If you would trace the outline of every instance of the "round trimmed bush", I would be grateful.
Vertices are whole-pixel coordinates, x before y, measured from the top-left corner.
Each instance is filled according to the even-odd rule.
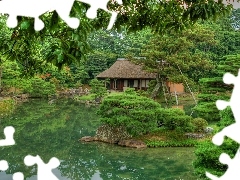
[[[139,96],[134,92],[130,89],[123,93],[115,94],[107,96],[103,101],[99,108],[98,113],[100,115],[100,119],[102,123],[107,124],[118,127],[122,126],[125,127],[130,134],[135,136],[149,133],[157,128],[157,121],[156,110],[161,108],[160,104],[151,99],[147,98],[148,97]]]
[[[208,123],[205,119],[201,118],[193,118],[191,122],[193,126],[194,132],[204,132],[205,129],[208,125]]]

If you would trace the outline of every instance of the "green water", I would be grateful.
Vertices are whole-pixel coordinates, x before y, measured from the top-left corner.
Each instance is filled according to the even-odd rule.
[[[178,180],[182,179],[187,180],[196,180],[191,163],[194,158],[193,148],[149,148],[140,150],[138,149],[125,148],[113,145],[102,143],[82,143],[77,141],[80,137],[88,135],[93,135],[99,124],[98,118],[95,113],[97,108],[89,107],[70,101],[59,101],[52,105],[50,105],[45,101],[36,100],[20,105],[11,116],[4,119],[0,119],[0,139],[4,138],[3,133],[3,128],[10,125],[14,126],[16,131],[14,137],[17,145],[6,147],[0,147],[0,160],[6,159],[9,164],[9,169],[4,172],[0,172],[0,180],[12,180],[12,175],[16,172],[22,172],[27,180],[37,180],[37,166],[26,167],[23,161],[24,157],[29,154],[34,156],[39,155],[46,164],[52,157],[56,157],[62,162],[58,168],[53,170],[54,174],[61,180],[100,180],[111,179],[116,180],[120,179],[143,180]]]

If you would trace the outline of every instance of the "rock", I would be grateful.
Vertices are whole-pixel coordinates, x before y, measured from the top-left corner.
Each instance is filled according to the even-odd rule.
[[[29,94],[22,94],[21,97],[22,100],[27,99],[29,96]]]
[[[97,97],[96,99],[95,97],[95,102],[97,103],[101,103],[101,98]]]
[[[204,130],[205,133],[210,134],[215,130],[211,127],[206,127]]]
[[[137,148],[146,148],[147,146],[143,141],[130,139],[128,140],[120,140],[118,143],[118,145],[123,146]]]
[[[106,124],[101,126],[97,129],[96,134],[94,137],[88,136],[83,137],[79,140],[82,141],[86,142],[99,141],[113,144],[117,144],[121,146],[136,148],[146,148],[147,146],[143,141],[131,139],[132,136],[128,133],[127,134],[126,128],[122,127],[116,127],[108,125],[107,126]]]
[[[96,132],[96,136],[95,137],[100,141],[106,142],[108,143],[117,144],[120,140],[127,139],[131,138],[131,136],[126,130],[124,127],[115,127],[108,125],[103,125],[99,127]]]
[[[200,139],[205,137],[205,134],[193,133],[186,133],[185,136],[186,134],[187,138]]]
[[[95,141],[98,139],[95,137],[89,136],[85,136],[81,138],[80,141],[89,142]]]

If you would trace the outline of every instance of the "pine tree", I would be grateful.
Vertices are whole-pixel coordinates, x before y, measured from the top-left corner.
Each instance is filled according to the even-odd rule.
[[[214,39],[214,33],[198,24],[191,29],[178,33],[173,32],[163,35],[153,35],[149,42],[142,51],[142,56],[146,56],[146,60],[142,60],[139,62],[144,64],[144,68],[148,71],[157,73],[158,75],[156,80],[157,82],[152,94],[153,99],[161,91],[168,93],[168,88],[164,87],[167,81],[178,83],[182,83],[194,81],[197,78],[193,76],[193,72],[198,72],[198,77],[204,77],[206,73],[212,66],[210,61],[207,56],[204,56],[204,53],[196,50],[197,44],[203,42],[206,44],[212,45],[216,43]]]
[[[231,85],[227,85],[223,83],[223,75],[227,72],[237,75],[238,70],[240,66],[240,54],[236,55],[229,55],[222,58],[219,64],[216,68],[215,73],[215,77],[209,78],[203,78],[199,80],[201,87],[201,92],[199,95],[199,100],[198,105],[194,109],[197,113],[199,117],[206,119],[208,121],[219,121],[220,119],[219,111],[217,108],[215,103],[217,99],[227,100],[229,99],[233,86]]]

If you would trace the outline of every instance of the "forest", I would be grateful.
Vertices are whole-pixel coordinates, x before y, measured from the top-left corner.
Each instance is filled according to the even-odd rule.
[[[182,81],[186,78],[195,91],[199,91],[200,78],[210,78],[216,76],[216,67],[232,55],[237,55],[239,50],[239,10],[234,10],[230,16],[221,18],[216,21],[199,21],[190,28],[183,30],[182,32],[170,31],[163,35],[154,33],[149,27],[136,32],[128,32],[125,28],[119,32],[115,29],[108,31],[103,28],[88,34],[85,41],[81,36],[85,33],[72,34],[71,40],[65,39],[61,39],[65,35],[58,32],[58,37],[54,37],[54,34],[45,35],[44,40],[33,38],[27,38],[28,32],[8,29],[5,24],[5,20],[1,18],[1,26],[3,30],[0,35],[3,43],[1,45],[1,67],[0,71],[1,77],[1,93],[10,93],[7,91],[13,87],[18,89],[22,89],[23,93],[29,93],[35,96],[43,96],[50,95],[63,88],[72,88],[87,84],[101,72],[109,68],[118,58],[147,57],[147,61],[143,62],[146,69],[151,72],[156,72],[156,64],[153,59],[164,59],[173,64],[172,70],[165,68],[165,72],[160,73],[165,74],[174,82]],[[78,43],[81,47],[79,51],[70,43]],[[88,52],[84,57],[81,57],[81,50]],[[19,28],[25,29],[27,25],[23,22]],[[177,64],[183,72],[181,76],[177,67]],[[41,95],[34,91],[38,90]],[[82,45],[79,44],[86,43]]]
[[[208,6],[203,5],[200,1],[190,6],[191,2],[185,1],[189,8],[183,10],[181,2],[171,1],[162,4],[161,8],[155,4],[141,1],[142,4],[124,1],[125,7],[111,5],[123,13],[116,22],[114,28],[106,31],[107,19],[106,13],[100,11],[97,20],[89,20],[84,15],[89,5],[74,3],[73,15],[81,18],[81,26],[73,30],[61,21],[56,12],[42,16],[47,25],[42,31],[34,32],[32,19],[18,17],[19,23],[18,28],[11,29],[6,26],[7,16],[2,16],[0,20],[1,31],[0,36],[1,41],[0,48],[0,117],[5,116],[18,105],[17,100],[31,98],[48,99],[49,105],[61,95],[71,94],[74,100],[87,102],[94,100],[101,102],[97,111],[101,123],[117,127],[124,127],[131,136],[144,140],[148,147],[175,147],[192,146],[196,147],[195,154],[197,158],[193,163],[196,174],[204,179],[206,170],[217,175],[222,175],[228,167],[219,163],[218,158],[222,151],[227,150],[228,154],[234,155],[238,145],[229,138],[222,147],[215,147],[211,141],[211,135],[201,141],[186,139],[184,135],[188,132],[202,134],[207,126],[213,127],[215,133],[235,121],[230,109],[219,112],[215,104],[217,99],[229,100],[233,86],[222,83],[224,73],[229,72],[236,75],[240,66],[240,10],[219,4],[215,6],[209,2]],[[112,66],[118,58],[126,58],[134,63],[143,65],[145,71],[159,74],[157,78],[149,83],[148,91],[135,91],[130,88],[125,92],[109,94],[104,82],[96,79],[97,75]],[[173,96],[166,96],[161,89],[161,85],[168,80],[178,83],[183,83],[187,93],[197,94],[198,104],[192,109],[196,113],[195,118],[181,110],[170,108],[163,108],[160,101],[167,103],[172,100]],[[74,95],[72,91],[80,88],[89,90],[90,95],[84,96]],[[165,141],[150,139],[150,135],[166,137]],[[130,11],[123,8],[136,8],[138,11]],[[158,61],[170,63],[168,67],[163,63],[159,65]],[[199,6],[199,13],[195,8]],[[189,92],[188,86],[192,87]]]

